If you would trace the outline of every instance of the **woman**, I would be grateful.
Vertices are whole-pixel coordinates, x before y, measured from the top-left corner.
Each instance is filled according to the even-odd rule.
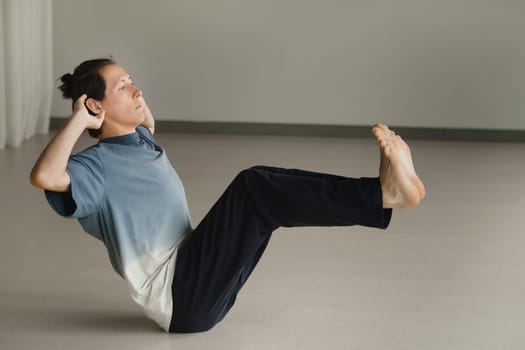
[[[85,231],[104,242],[114,269],[128,283],[132,299],[142,307],[146,315],[154,320],[165,330],[171,332],[193,332],[209,330],[224,317],[234,303],[236,296],[260,258],[274,230],[280,227],[307,226],[362,225],[381,228],[387,228],[393,207],[414,207],[424,198],[425,190],[413,167],[409,149],[405,142],[385,125],[377,124],[372,130],[381,151],[380,176],[375,178],[353,178],[303,171],[259,166],[244,170],[237,176],[197,227],[192,228],[183,186],[161,147],[154,142],[154,119],[142,95],[123,68],[110,59],[83,61],[72,74],[61,76],[63,97],[73,100],[73,112],[64,126],[42,152],[31,173],[30,180],[33,185],[44,190],[47,200],[57,213],[66,217],[77,218]],[[99,141],[76,155],[71,155],[73,147],[85,128]]]

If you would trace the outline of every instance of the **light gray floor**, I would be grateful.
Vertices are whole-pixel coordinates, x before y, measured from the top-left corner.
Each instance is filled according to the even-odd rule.
[[[32,164],[49,137],[39,136],[28,141],[20,148],[0,151],[0,231],[0,349],[382,349],[491,349],[524,349],[525,342],[525,144],[467,143],[409,141],[417,169],[427,188],[428,197],[417,209],[395,210],[391,226],[385,231],[359,227],[282,229],[276,232],[262,260],[240,295],[236,305],[227,318],[210,332],[192,335],[169,335],[158,330],[130,300],[124,284],[112,271],[103,245],[83,232],[77,222],[60,218],[48,207],[41,192],[31,187],[27,179]],[[379,154],[372,140],[286,137],[158,134],[157,141],[163,145],[185,184],[194,225],[198,222],[241,168],[259,164],[293,167],[352,176],[376,176]],[[79,147],[87,145],[91,140],[82,138]]]

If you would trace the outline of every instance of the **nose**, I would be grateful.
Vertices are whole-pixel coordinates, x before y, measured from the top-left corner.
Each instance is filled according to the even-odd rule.
[[[136,98],[140,98],[142,95],[142,91],[137,87],[133,85],[132,85],[135,90],[133,94],[133,97]]]

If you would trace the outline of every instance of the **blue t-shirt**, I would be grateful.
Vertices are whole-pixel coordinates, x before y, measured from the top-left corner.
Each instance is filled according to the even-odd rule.
[[[114,270],[127,281],[132,297],[144,310],[147,316],[155,320],[163,329],[168,330],[172,312],[171,285],[174,273],[177,248],[184,236],[191,231],[191,222],[183,185],[162,148],[155,144],[151,132],[145,126],[138,126],[135,133],[101,140],[96,144],[69,158],[67,170],[71,180],[71,192],[58,192],[46,191],[46,198],[55,211],[62,216],[77,218],[85,231],[103,242],[107,249]]]

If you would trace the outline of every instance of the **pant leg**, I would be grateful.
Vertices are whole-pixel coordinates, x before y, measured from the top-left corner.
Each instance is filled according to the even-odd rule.
[[[350,178],[336,175],[319,173],[295,169],[287,169],[263,166],[257,166],[241,172],[241,176],[246,183],[246,189],[254,200],[254,204],[259,213],[260,217],[266,219],[273,229],[280,227],[313,226],[345,226],[358,225],[382,228],[386,228],[390,221],[392,211],[382,209],[382,193],[379,178]]]
[[[234,180],[178,251],[172,290],[173,296],[173,311],[170,332],[192,332],[208,330],[223,318],[234,303],[237,294],[264,252],[273,231],[279,227],[310,226],[338,226],[361,225],[382,228],[387,228],[391,215],[391,210],[382,209],[382,196],[378,178],[364,178],[356,179],[299,170],[258,166],[242,171]]]

